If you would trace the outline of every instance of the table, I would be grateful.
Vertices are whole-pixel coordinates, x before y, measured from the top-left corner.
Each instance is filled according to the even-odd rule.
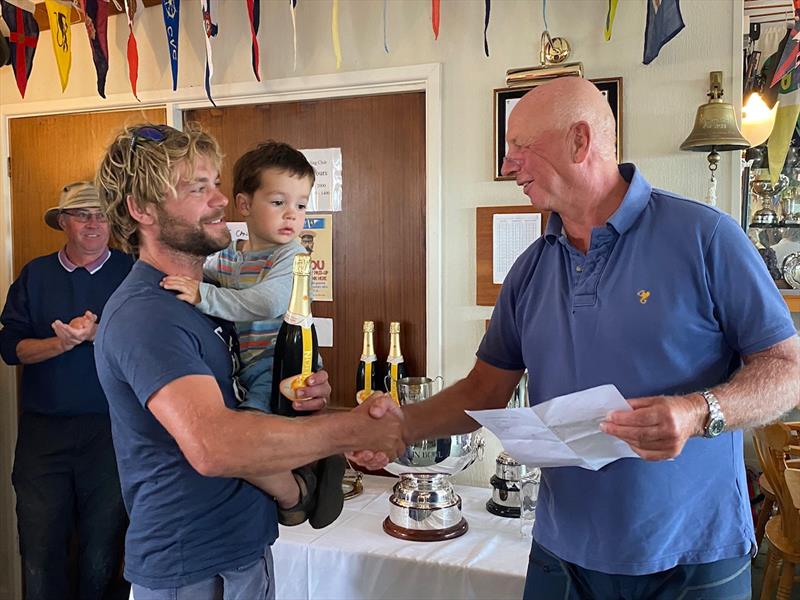
[[[296,527],[280,527],[280,539],[273,546],[278,600],[325,599],[478,599],[522,598],[531,540],[520,535],[518,520],[495,516],[485,511],[485,502],[491,495],[491,489],[465,486],[454,486],[462,499],[463,513],[469,524],[469,531],[460,538],[439,542],[411,542],[393,538],[382,531],[382,522],[388,514],[391,487],[398,479],[388,477],[364,476],[364,493],[345,502],[343,513],[331,526],[315,531],[307,523]]]

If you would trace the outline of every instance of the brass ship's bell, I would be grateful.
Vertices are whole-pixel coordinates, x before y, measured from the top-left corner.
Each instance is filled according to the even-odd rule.
[[[723,102],[722,71],[712,71],[710,77],[709,102],[700,106],[697,111],[693,130],[680,146],[681,150],[708,152],[709,169],[713,172],[716,168],[720,158],[718,151],[729,151],[747,149],[750,145],[742,135],[737,125],[734,109],[730,103]]]

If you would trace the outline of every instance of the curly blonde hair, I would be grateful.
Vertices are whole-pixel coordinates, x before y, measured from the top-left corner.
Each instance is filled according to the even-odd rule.
[[[183,132],[165,125],[147,123],[124,128],[109,146],[98,168],[96,182],[103,209],[107,214],[112,233],[125,252],[138,253],[139,247],[138,223],[130,214],[127,203],[129,196],[141,211],[149,204],[161,205],[165,197],[176,193],[176,187],[181,178],[192,176],[189,171],[200,155],[209,158],[218,171],[222,162],[222,153],[215,139],[194,124],[188,124]]]

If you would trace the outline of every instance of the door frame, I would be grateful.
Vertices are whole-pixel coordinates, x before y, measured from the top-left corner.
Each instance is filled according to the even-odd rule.
[[[269,81],[214,85],[214,98],[218,106],[311,100],[420,91],[425,93],[426,182],[426,373],[433,376],[443,374],[443,334],[442,235],[442,112],[441,63],[415,65],[280,79]],[[173,91],[165,89],[140,93],[141,102],[134,102],[129,93],[109,95],[104,102],[94,96],[0,106],[0,248],[5,249],[0,264],[0,288],[4,298],[13,279],[13,249],[9,163],[9,128],[11,118],[156,107],[165,107],[168,124],[181,128],[184,110],[209,106],[202,87]],[[0,584],[0,600],[21,597],[21,584],[13,490],[10,481],[18,419],[16,403],[9,400],[17,396],[15,370],[2,364],[0,368],[0,398],[7,399],[0,402],[0,482],[4,482],[0,487],[0,558],[6,556],[11,560],[0,560],[0,582],[8,582],[8,590]]]

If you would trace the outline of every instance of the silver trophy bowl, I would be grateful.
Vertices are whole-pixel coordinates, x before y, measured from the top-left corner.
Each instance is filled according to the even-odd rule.
[[[469,527],[461,512],[461,499],[456,493],[448,477],[467,468],[482,454],[484,441],[480,433],[471,433],[418,441],[408,446],[403,454],[384,469],[401,478],[395,485],[390,500],[390,512],[383,525],[384,530],[392,536],[413,541],[437,541],[455,538],[465,533]],[[401,406],[424,401],[438,391],[435,379],[423,377],[411,377],[398,380],[397,385]]]

